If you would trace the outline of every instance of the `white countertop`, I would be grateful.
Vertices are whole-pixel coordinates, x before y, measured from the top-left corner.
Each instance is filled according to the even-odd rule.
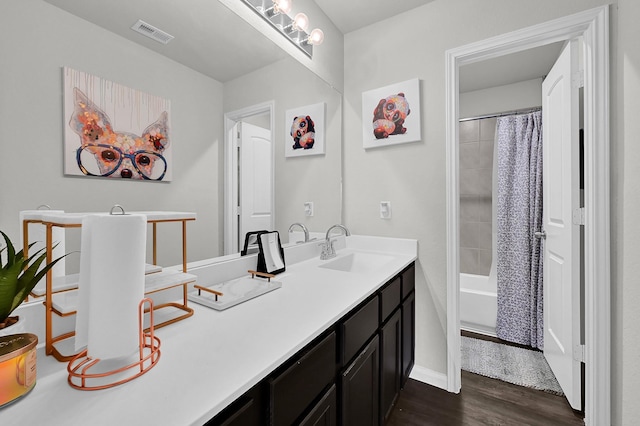
[[[108,214],[108,212],[90,212],[70,213],[59,211],[39,210],[23,211],[23,220],[39,221],[61,225],[81,225],[84,217],[94,214]],[[141,214],[146,215],[148,221],[169,221],[192,220],[196,220],[196,214],[191,212],[155,211],[127,211],[126,214]],[[121,214],[120,210],[116,209],[114,214]]]
[[[323,262],[317,256],[294,264],[287,264],[287,270],[276,278],[283,283],[281,288],[224,311],[218,311],[193,303],[188,305],[196,310],[192,317],[155,331],[161,340],[161,356],[158,364],[144,375],[117,387],[98,391],[81,391],[71,388],[67,383],[66,363],[60,363],[38,351],[38,379],[34,390],[24,398],[0,410],[0,424],[35,425],[43,424],[64,425],[202,425],[302,348],[417,258],[417,241],[356,236],[347,238],[346,248],[338,250],[338,256],[365,250],[393,254],[393,259],[373,271],[361,274],[318,268]],[[312,248],[319,253],[316,242]]]

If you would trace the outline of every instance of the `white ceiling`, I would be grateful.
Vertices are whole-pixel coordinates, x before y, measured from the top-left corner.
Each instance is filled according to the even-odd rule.
[[[221,82],[227,81],[282,59],[288,56],[284,51],[265,37],[217,0],[45,0],[45,1],[123,37],[157,52]],[[142,20],[176,37],[166,45],[159,43],[129,29],[138,19]]]
[[[462,66],[459,71],[459,92],[465,92],[477,90],[529,80],[546,76],[558,57],[564,42],[560,42],[496,58]]]
[[[287,57],[286,53],[217,0],[46,0],[45,1],[123,37],[157,52],[221,82],[225,82],[263,67]],[[558,54],[560,46],[551,46],[465,66],[460,71],[460,87],[462,92],[537,78],[546,75]],[[314,0],[344,34],[350,32],[428,3],[434,0],[399,0],[391,6],[389,0]],[[174,40],[166,45],[156,42],[129,29],[138,19],[142,20],[174,36]]]
[[[342,33],[345,34],[391,17],[431,2],[432,0],[402,0],[393,2],[389,0],[315,0],[316,3],[333,22]]]

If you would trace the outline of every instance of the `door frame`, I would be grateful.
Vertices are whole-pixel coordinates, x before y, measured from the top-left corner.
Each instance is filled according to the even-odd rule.
[[[461,388],[460,318],[459,311],[459,163],[458,152],[459,130],[459,66],[582,36],[585,47],[584,64],[584,134],[585,156],[585,331],[585,425],[609,424],[611,417],[611,394],[610,371],[611,357],[610,336],[610,220],[609,201],[610,197],[609,144],[609,6],[606,5],[446,51],[446,76],[447,240],[447,391],[458,393]]]
[[[272,143],[271,157],[272,167],[271,171],[272,175],[271,184],[272,222],[274,221],[275,215],[275,155],[274,144],[275,140],[274,136],[275,128],[275,101],[268,101],[263,103],[257,104],[224,114],[224,198],[223,215],[224,219],[223,238],[223,249],[225,255],[232,254],[240,249],[235,250],[233,245],[234,237],[234,233],[237,234],[237,213],[235,199],[237,203],[238,184],[235,172],[237,165],[237,158],[235,155],[235,138],[232,132],[233,128],[237,122],[249,117],[265,113],[269,113],[270,128]]]

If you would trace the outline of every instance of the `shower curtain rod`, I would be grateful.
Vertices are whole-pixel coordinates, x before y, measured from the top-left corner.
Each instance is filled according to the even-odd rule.
[[[491,118],[506,116],[512,115],[523,114],[540,111],[543,108],[539,107],[531,107],[533,108],[528,108],[498,113],[484,115],[473,117],[463,118],[458,121],[461,122]]]

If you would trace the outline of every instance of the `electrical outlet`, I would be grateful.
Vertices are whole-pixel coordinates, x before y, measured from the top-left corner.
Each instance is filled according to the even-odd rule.
[[[380,204],[380,218],[383,219],[390,219],[391,217],[391,202],[389,201],[381,201]]]
[[[314,216],[314,203],[312,202],[305,202],[304,204],[304,208],[305,216],[310,217]]]

